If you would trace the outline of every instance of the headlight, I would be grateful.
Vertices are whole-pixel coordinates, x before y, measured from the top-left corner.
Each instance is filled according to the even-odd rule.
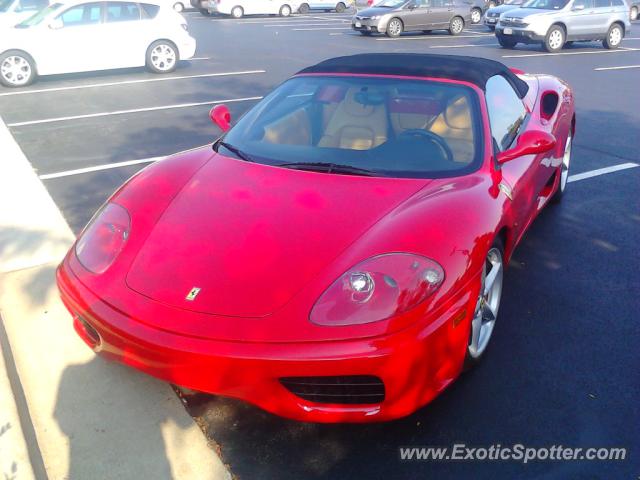
[[[111,265],[117,256],[122,250],[128,238],[130,229],[130,216],[125,208],[113,203],[109,203],[100,211],[87,227],[77,242],[75,249],[76,255],[81,264],[88,270],[96,274],[101,274]]]
[[[441,266],[433,260],[419,255],[407,253],[390,253],[373,257],[358,264],[338,278],[319,298],[311,311],[310,318],[312,323],[330,326],[351,325],[362,324],[384,320],[412,309],[436,291],[444,279],[444,272]]]
[[[374,20],[379,20],[381,17],[381,15],[375,15],[371,17],[370,18],[370,19],[376,21]]]

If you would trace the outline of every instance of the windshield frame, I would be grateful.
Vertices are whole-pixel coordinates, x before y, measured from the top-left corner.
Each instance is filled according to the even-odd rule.
[[[51,4],[36,12],[16,25],[14,27],[22,29],[35,27],[41,24],[46,19],[56,12],[60,10],[64,5],[63,3],[51,3]]]
[[[473,126],[474,150],[474,156],[471,162],[454,170],[437,170],[427,171],[371,169],[369,165],[363,164],[347,164],[334,157],[329,156],[326,160],[327,164],[338,164],[342,163],[346,166],[369,169],[374,173],[373,178],[414,179],[427,179],[456,178],[466,176],[482,169],[486,163],[485,112],[483,106],[484,99],[482,90],[476,85],[465,81],[442,78],[377,74],[335,73],[303,73],[294,76],[282,83],[245,113],[241,117],[230,130],[213,143],[212,147],[217,153],[220,143],[226,142],[250,155],[251,162],[269,166],[287,168],[282,165],[291,161],[275,155],[281,146],[277,144],[262,146],[267,150],[272,150],[274,154],[267,157],[251,152],[247,152],[244,145],[238,145],[228,140],[228,136],[233,134],[247,117],[254,116],[250,123],[255,123],[276,96],[281,94],[281,90],[291,81],[306,77],[313,78],[353,78],[388,79],[412,82],[420,81],[458,87],[467,90]],[[218,152],[226,157],[242,159],[235,155],[223,146],[224,152]],[[346,155],[358,155],[352,152],[371,152],[383,145],[363,151],[351,150]],[[292,145],[291,149],[306,147]],[[329,150],[331,147],[315,147]],[[239,134],[244,135],[246,131]]]
[[[10,11],[16,2],[16,0],[0,0],[0,13],[6,13]]]
[[[372,5],[371,9],[372,8],[386,8],[395,9],[402,8],[412,0],[382,0],[376,4]],[[386,4],[388,3],[392,3],[393,1],[393,4],[389,5]]]

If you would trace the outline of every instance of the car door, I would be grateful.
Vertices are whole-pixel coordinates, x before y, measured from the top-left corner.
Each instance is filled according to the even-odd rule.
[[[42,29],[42,40],[48,53],[37,60],[40,71],[49,74],[89,71],[102,69],[104,64],[104,55],[108,49],[107,41],[102,26],[103,5],[100,1],[74,5],[58,14],[49,25]]]
[[[451,4],[445,0],[430,0],[430,7],[428,11],[429,17],[429,28],[434,29],[448,27],[450,19],[450,9],[452,9],[452,4]]]
[[[498,167],[503,175],[499,188],[510,200],[516,228],[516,239],[528,224],[534,217],[539,207],[540,195],[554,171],[548,158],[551,153],[540,155],[524,155],[505,163]],[[507,80],[499,74],[487,80],[485,94],[487,109],[489,116],[495,154],[513,147],[517,141],[518,136],[526,129],[526,123],[528,119],[528,112],[522,101]]]
[[[146,52],[149,45],[155,40],[151,31],[154,21],[145,17],[139,4],[132,2],[106,2],[104,24],[105,35],[109,40],[110,46],[104,57],[106,68],[120,68],[144,65]]]
[[[573,4],[569,8],[569,9],[564,16],[567,28],[568,39],[583,39],[588,37],[593,29],[592,25],[594,21],[593,16],[595,12],[594,9],[594,0],[574,0]]]
[[[423,19],[422,14],[429,11],[424,7],[425,3],[424,0],[412,0],[401,8],[403,9],[398,10],[397,16],[402,20],[405,31],[423,29]]]
[[[610,17],[615,12],[615,8],[612,4],[611,0],[594,0],[594,11],[591,22],[589,26],[589,32],[590,36],[604,36],[607,32],[610,25]]]

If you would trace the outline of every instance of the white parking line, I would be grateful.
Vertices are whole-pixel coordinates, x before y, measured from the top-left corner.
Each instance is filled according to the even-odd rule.
[[[594,71],[601,71],[616,70],[620,70],[631,69],[640,68],[640,65],[630,65],[628,66],[607,67],[603,67],[595,68]]]
[[[266,24],[262,26],[266,28],[281,27],[293,27],[291,26],[298,27],[320,26],[330,26],[333,24],[329,23],[325,23],[319,23],[297,24]],[[349,22],[344,22],[345,24]]]
[[[291,30],[296,31],[309,31],[328,30],[349,30],[352,28],[350,27],[321,27],[319,28],[294,28]]]
[[[619,48],[621,49],[611,50],[588,51],[586,52],[568,52],[546,53],[523,54],[511,55],[503,55],[502,58],[518,58],[533,57],[554,56],[577,55],[597,54],[616,53],[623,53],[627,52],[640,51],[640,48]]]
[[[58,117],[32,121],[19,122],[8,124],[9,127],[16,127],[58,122],[107,116],[129,114],[154,111],[174,109],[194,107],[198,106],[219,104],[226,103],[233,103],[259,100],[264,97],[251,97],[210,101],[202,102],[152,107],[137,109],[124,110],[81,115],[62,117]]]
[[[202,78],[226,76],[266,73],[266,70],[253,70],[251,71],[226,72],[192,75],[165,77],[156,77],[148,79],[130,80],[83,85],[79,85],[63,87],[59,87],[44,89],[39,89],[27,90],[3,93],[0,93],[0,97],[9,96],[62,91],[91,88],[126,85],[152,82],[156,82],[187,79],[196,78]]]
[[[443,40],[448,39],[471,38],[483,38],[483,36],[478,34],[474,34],[472,35],[467,35],[449,36],[445,35],[429,36],[410,37],[388,38],[376,38],[377,41],[391,41],[414,40]]]
[[[637,163],[630,162],[626,163],[603,168],[572,175],[568,177],[568,182],[573,182],[582,180],[602,175],[636,167],[640,166]]]
[[[70,176],[117,168],[153,162],[166,158],[161,156],[162,157],[153,157],[145,159],[126,161],[115,163],[91,167],[83,168],[48,174],[39,175],[40,180],[47,180]]]

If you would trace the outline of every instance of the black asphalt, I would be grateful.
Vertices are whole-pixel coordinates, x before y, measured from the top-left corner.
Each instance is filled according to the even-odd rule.
[[[222,458],[241,479],[325,478],[329,479],[380,478],[543,478],[636,479],[640,473],[640,328],[639,322],[640,258],[636,245],[640,239],[640,167],[570,183],[563,203],[543,211],[519,247],[506,274],[499,320],[486,360],[475,370],[464,375],[435,401],[408,418],[385,424],[359,425],[314,425],[280,419],[237,401],[201,395],[190,397],[188,410],[203,421],[207,435],[220,446]],[[640,163],[638,144],[640,125],[640,69],[597,71],[593,68],[640,64],[640,23],[636,23],[622,51],[606,53],[598,43],[576,45],[563,51],[572,55],[502,58],[506,55],[542,54],[535,45],[504,51],[482,27],[471,27],[455,40],[442,32],[396,40],[360,37],[346,29],[348,15],[320,14],[284,19],[249,18],[238,21],[187,14],[191,31],[198,41],[197,56],[209,59],[184,62],[173,76],[263,69],[266,73],[221,77],[206,77],[15,95],[13,90],[0,88],[0,113],[39,175],[161,156],[210,142],[218,133],[207,118],[208,105],[16,126],[11,124],[45,119],[259,96],[307,65],[333,56],[364,52],[422,52],[484,56],[533,73],[551,73],[571,83],[576,95],[578,121],[571,174],[629,162]],[[529,446],[628,447],[628,459],[617,462],[535,462],[525,465],[513,462],[399,462],[399,446],[450,446],[456,442],[474,446],[523,444]],[[108,195],[143,164],[43,180],[73,229],[78,232]],[[159,78],[139,68],[125,71],[49,77],[26,89],[33,90]],[[228,104],[237,119],[254,101]],[[429,48],[452,45],[482,45],[477,47]]]

